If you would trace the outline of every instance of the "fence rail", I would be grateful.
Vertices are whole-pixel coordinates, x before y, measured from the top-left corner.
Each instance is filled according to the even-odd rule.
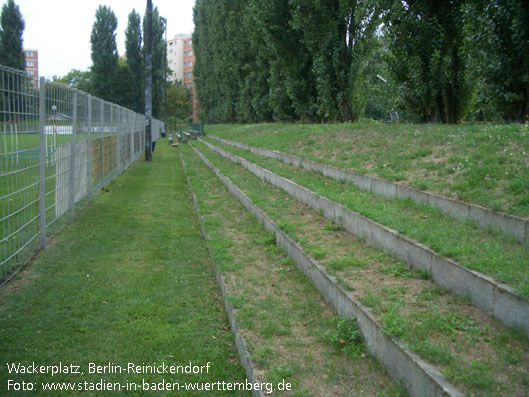
[[[145,116],[74,89],[40,79],[38,88],[34,87],[33,80],[24,72],[0,66],[0,286],[6,282],[40,249],[45,248],[47,237],[53,234],[64,221],[73,218],[77,208],[90,200],[93,194],[123,172],[140,157],[144,150],[144,134]],[[152,142],[159,139],[164,127],[162,121],[152,120]]]

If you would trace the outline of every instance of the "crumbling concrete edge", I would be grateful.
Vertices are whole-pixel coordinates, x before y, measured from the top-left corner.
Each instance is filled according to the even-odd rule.
[[[296,264],[298,268],[313,284],[321,293],[325,301],[333,307],[340,316],[356,317],[364,337],[369,351],[384,366],[391,377],[398,380],[402,380],[411,396],[464,396],[461,392],[448,382],[438,369],[422,360],[419,356],[410,351],[406,344],[382,332],[382,327],[367,307],[363,306],[352,294],[341,287],[334,276],[328,274],[322,265],[305,253],[302,248],[274,224],[272,220],[241,191],[230,179],[225,176],[196,148],[191,147],[202,160],[215,174],[228,189],[231,194],[240,201],[265,229],[275,234],[277,246],[285,251]]]
[[[320,163],[277,151],[255,147],[238,142],[228,140],[208,134],[208,137],[228,145],[249,151],[260,156],[267,157],[282,161],[287,164],[305,168],[306,170],[319,172],[326,176],[336,180],[348,181],[362,190],[366,190],[386,197],[395,198],[409,199],[418,204],[427,205],[438,209],[445,214],[459,220],[469,220],[474,222],[483,229],[491,229],[505,233],[521,243],[529,243],[529,220],[511,215],[482,206],[465,202],[430,192],[404,186],[376,177],[360,174],[334,166]]]
[[[236,320],[234,314],[234,309],[232,305],[228,300],[226,296],[226,285],[210,246],[210,238],[205,230],[199,210],[198,200],[192,188],[186,169],[186,165],[181,152],[179,152],[181,162],[189,189],[191,193],[193,202],[193,206],[199,222],[201,232],[207,243],[207,248],[212,261],[215,273],[224,303],[231,329],[235,338],[235,343],[241,364],[244,367],[247,379],[253,384],[262,382],[256,378],[257,371],[253,359],[249,351],[245,340],[241,333],[241,329]],[[252,397],[266,397],[262,390],[254,390],[253,387],[251,393]]]
[[[290,195],[314,209],[322,212],[323,216],[343,226],[346,231],[363,239],[369,244],[383,251],[391,254],[415,268],[427,271],[435,282],[459,295],[466,296],[480,309],[490,313],[506,326],[520,330],[529,337],[529,299],[520,295],[509,286],[500,282],[478,271],[468,269],[456,262],[439,254],[426,246],[368,218],[291,181],[210,143],[201,141],[208,147],[228,159],[242,166],[258,177],[272,185],[280,188]]]

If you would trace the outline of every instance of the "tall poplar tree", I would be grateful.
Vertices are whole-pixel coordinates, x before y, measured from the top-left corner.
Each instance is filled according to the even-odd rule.
[[[269,64],[266,74],[261,73],[261,77],[267,79],[269,87],[268,101],[275,120],[296,120],[313,121],[318,119],[317,112],[317,93],[313,70],[313,58],[303,41],[303,32],[296,29],[291,25],[292,14],[295,8],[289,1],[279,0],[254,0],[249,9],[250,13],[248,20],[257,26],[260,47],[258,53],[265,58],[262,62]],[[259,68],[260,72],[265,68]]]
[[[235,50],[227,45],[228,38],[226,28],[226,24],[229,11],[230,2],[226,0],[197,0],[194,7],[194,15],[195,29],[193,33],[193,48],[196,59],[193,71],[196,90],[201,112],[201,119],[207,122],[226,122],[235,121],[235,105],[238,101],[236,71],[229,69],[231,61],[229,52]]]
[[[462,0],[441,0],[433,2],[428,0],[395,0],[386,18],[386,26],[388,27],[391,55],[389,64],[393,77],[399,85],[402,105],[411,113],[418,115],[423,122],[457,123],[465,114],[472,92],[463,51],[464,45],[464,17]]]
[[[116,38],[117,18],[111,9],[107,6],[99,6],[96,12],[96,19],[93,25],[91,36],[92,82],[95,95],[105,100],[112,101],[112,91],[113,77],[118,64],[118,54],[116,42]]]
[[[469,43],[472,43],[469,60],[474,74],[478,76],[478,101],[493,105],[495,110],[505,119],[511,121],[525,121],[529,119],[529,2],[522,0],[474,0],[468,9],[469,31]]]
[[[364,81],[363,74],[374,44],[374,33],[380,22],[380,1],[370,0],[334,0],[330,1],[316,0],[290,0],[293,10],[291,25],[302,34],[302,40],[312,55],[314,76],[318,93],[318,114],[322,121],[355,121],[363,114],[365,105],[362,85]]]
[[[25,26],[23,18],[18,6],[13,0],[9,0],[3,5],[0,20],[0,64],[6,66],[21,70],[25,70],[25,57],[23,51],[23,40],[22,36]]]
[[[133,9],[128,17],[128,24],[125,33],[125,42],[127,63],[132,76],[132,87],[134,95],[133,110],[139,113],[144,112],[144,70],[142,54],[142,41],[141,18],[140,14]]]

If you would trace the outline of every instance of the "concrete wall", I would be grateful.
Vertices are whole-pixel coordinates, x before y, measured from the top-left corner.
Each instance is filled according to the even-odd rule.
[[[401,234],[396,231],[369,219],[358,213],[350,210],[287,179],[279,176],[240,157],[232,154],[214,145],[199,139],[203,143],[223,156],[242,166],[260,178],[273,185],[280,188],[298,200],[321,212],[326,218],[343,226],[346,231],[364,239],[369,244],[383,251],[391,254],[415,268],[428,271],[434,281],[438,284],[460,295],[469,297],[475,305],[483,311],[490,312],[506,326],[519,329],[529,336],[529,300],[519,295],[510,287],[495,280],[491,277],[476,271],[465,268],[458,263],[437,253],[424,245]]]
[[[276,159],[292,165],[301,166],[307,170],[320,172],[327,176],[337,180],[349,181],[362,190],[367,190],[388,197],[407,198],[417,203],[431,206],[437,208],[446,214],[457,219],[474,221],[483,229],[491,228],[514,237],[518,242],[525,243],[529,242],[529,221],[525,219],[477,205],[442,196],[437,194],[399,185],[376,177],[359,174],[333,166],[319,163],[276,151],[254,147],[209,135],[208,137],[238,148],[250,151],[255,154]]]
[[[410,351],[405,344],[381,332],[381,325],[366,307],[356,300],[353,294],[340,287],[334,277],[328,274],[318,262],[306,254],[298,244],[292,240],[272,222],[270,218],[259,208],[235,185],[225,176],[201,153],[193,147],[195,152],[226,186],[232,195],[238,199],[258,220],[266,230],[273,232],[276,237],[276,243],[297,265],[299,269],[314,285],[319,290],[326,301],[342,316],[355,317],[359,324],[365,339],[368,349],[382,364],[394,379],[402,380],[411,396],[463,396],[463,394],[450,384],[436,368],[425,362],[418,356]]]

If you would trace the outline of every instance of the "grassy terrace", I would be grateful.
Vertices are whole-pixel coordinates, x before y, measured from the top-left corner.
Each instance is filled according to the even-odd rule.
[[[206,230],[211,238],[211,246],[227,285],[227,296],[235,308],[235,315],[258,369],[258,379],[276,384],[284,379],[293,385],[292,393],[281,393],[281,395],[306,396],[334,395],[338,396],[363,395],[373,396],[377,395],[398,396],[403,394],[402,390],[392,382],[374,360],[367,356],[359,335],[358,327],[353,321],[337,317],[324,302],[318,292],[287,257],[276,249],[274,237],[266,232],[246,210],[233,198],[222,184],[203,162],[185,145],[182,149],[193,189],[196,193]]]
[[[214,125],[207,126],[206,133],[256,146],[277,150],[313,160],[330,164],[361,173],[377,176],[422,189],[440,193],[466,201],[476,203],[523,217],[529,217],[529,125],[460,125],[456,126],[436,125],[387,124],[376,122],[363,122],[351,124],[324,124],[312,125],[296,124]]]
[[[427,273],[411,270],[401,262],[368,246],[362,241],[345,232],[339,227],[329,222],[319,214],[277,189],[263,182],[241,167],[223,158],[203,145],[193,143],[227,176],[236,184],[288,234],[302,245],[303,249],[323,264],[330,273],[334,274],[342,285],[352,291],[365,305],[369,306],[382,323],[385,332],[405,341],[412,350],[440,369],[451,382],[470,395],[523,395],[529,386],[529,341],[524,337],[498,324],[494,319],[473,307],[467,300],[454,295],[430,281]]]
[[[7,391],[7,380],[33,382],[42,395],[41,382],[97,382],[101,379],[111,382],[159,382],[189,382],[244,381],[244,373],[239,363],[204,240],[200,234],[184,175],[175,151],[160,143],[156,149],[153,163],[147,165],[141,161],[106,187],[109,191],[99,193],[90,206],[59,234],[47,250],[39,255],[28,267],[0,291],[0,395],[14,395],[13,391]],[[128,365],[129,361],[139,365],[165,362],[169,365],[205,365],[208,361],[212,363],[209,373],[193,375],[115,374],[88,374],[88,363]],[[85,375],[8,374],[6,363],[21,363],[29,366],[33,362],[39,365],[79,364]]]
[[[318,173],[287,165],[280,161],[258,156],[246,151],[231,147],[211,140],[212,143],[291,180],[347,207],[419,241],[444,255],[455,259],[463,265],[490,275],[514,287],[521,294],[529,297],[529,244],[522,245],[497,233],[484,231],[471,223],[458,221],[444,215],[437,209],[416,204],[408,200],[384,198],[372,193],[360,190],[351,184],[333,180]]]

